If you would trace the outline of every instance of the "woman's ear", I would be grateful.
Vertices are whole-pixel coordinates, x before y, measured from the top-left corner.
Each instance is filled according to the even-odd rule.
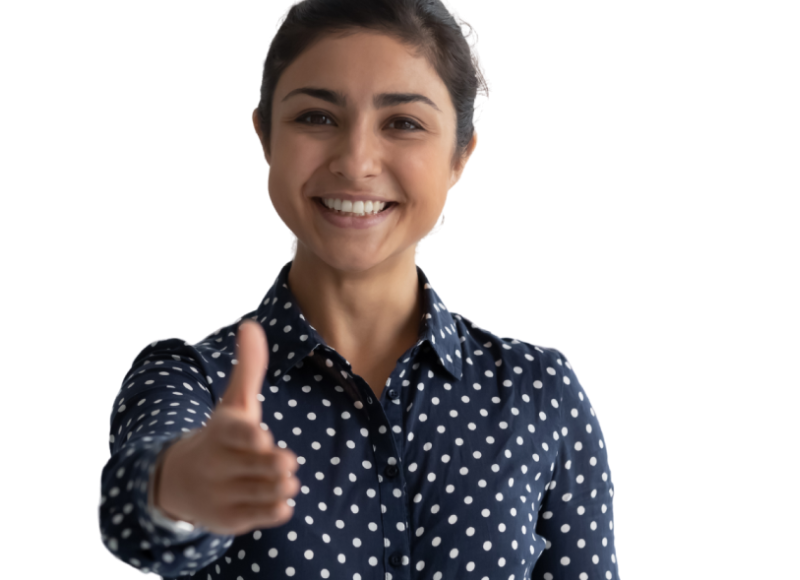
[[[264,158],[264,163],[269,165],[270,155],[267,151],[264,139],[264,132],[261,128],[261,123],[258,118],[258,113],[255,106],[250,113],[250,123],[253,127],[253,131],[256,135],[256,139],[258,139],[258,143],[261,147],[261,154]]]
[[[457,159],[452,170],[449,187],[453,187],[457,183],[461,176],[465,167],[477,144],[477,134],[474,130],[473,134],[462,156]]]

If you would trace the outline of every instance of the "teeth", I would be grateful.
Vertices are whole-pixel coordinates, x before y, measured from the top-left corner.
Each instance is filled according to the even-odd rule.
[[[376,214],[385,208],[387,202],[373,201],[360,201],[352,202],[349,200],[345,200],[330,198],[322,198],[324,205],[329,208],[345,213],[350,213],[361,216],[369,214],[371,215]]]

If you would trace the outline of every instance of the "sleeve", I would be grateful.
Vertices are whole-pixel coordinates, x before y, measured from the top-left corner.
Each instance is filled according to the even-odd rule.
[[[197,527],[188,532],[158,517],[149,506],[150,486],[160,452],[181,438],[205,426],[215,404],[214,396],[209,387],[212,370],[196,348],[178,339],[153,342],[137,356],[116,398],[111,415],[109,441],[111,456],[102,470],[99,521],[103,543],[114,556],[146,573],[151,572],[167,577],[191,574],[219,558],[232,543],[233,536],[217,535]]]
[[[614,542],[613,501],[614,491],[605,443],[597,417],[569,362],[560,352],[553,351],[556,364],[552,365],[560,394],[561,431],[552,435],[557,439],[557,453],[551,481],[542,502],[535,531],[546,539],[546,547],[535,565],[531,578],[538,580],[615,580],[619,578]]]

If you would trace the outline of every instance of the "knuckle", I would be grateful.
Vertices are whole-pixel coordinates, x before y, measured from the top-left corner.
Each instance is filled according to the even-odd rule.
[[[284,451],[282,454],[282,458],[281,465],[284,470],[294,473],[297,469],[299,465],[296,454],[290,451]]]
[[[292,476],[284,481],[282,488],[285,495],[291,497],[295,496],[299,490],[300,485],[299,481],[296,477]]]

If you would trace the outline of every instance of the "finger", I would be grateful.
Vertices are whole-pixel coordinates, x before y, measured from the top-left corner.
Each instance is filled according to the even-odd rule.
[[[242,478],[232,482],[229,488],[227,497],[231,507],[243,505],[248,505],[254,508],[253,514],[263,513],[271,507],[275,508],[281,503],[296,496],[300,489],[300,481],[295,477],[276,482],[272,482],[261,479],[254,479]]]
[[[234,367],[224,395],[221,399],[220,405],[231,408],[236,408],[243,411],[248,420],[259,425],[261,418],[261,404],[256,398],[261,392],[268,359],[266,336],[260,324],[251,320],[245,320],[238,328],[236,343],[236,359],[237,363]]]
[[[231,507],[231,520],[243,523],[240,530],[236,535],[240,535],[254,529],[272,527],[280,525],[289,521],[294,513],[294,509],[287,504],[285,500],[280,500],[271,504],[240,504]]]
[[[281,480],[294,475],[297,471],[299,464],[294,454],[278,454],[273,452],[263,453],[255,453],[237,450],[223,456],[220,471],[230,477],[244,477],[263,478],[275,481]]]
[[[237,409],[226,408],[215,412],[216,421],[214,425],[217,441],[228,450],[263,454],[268,453],[276,449],[271,432],[253,424]]]

